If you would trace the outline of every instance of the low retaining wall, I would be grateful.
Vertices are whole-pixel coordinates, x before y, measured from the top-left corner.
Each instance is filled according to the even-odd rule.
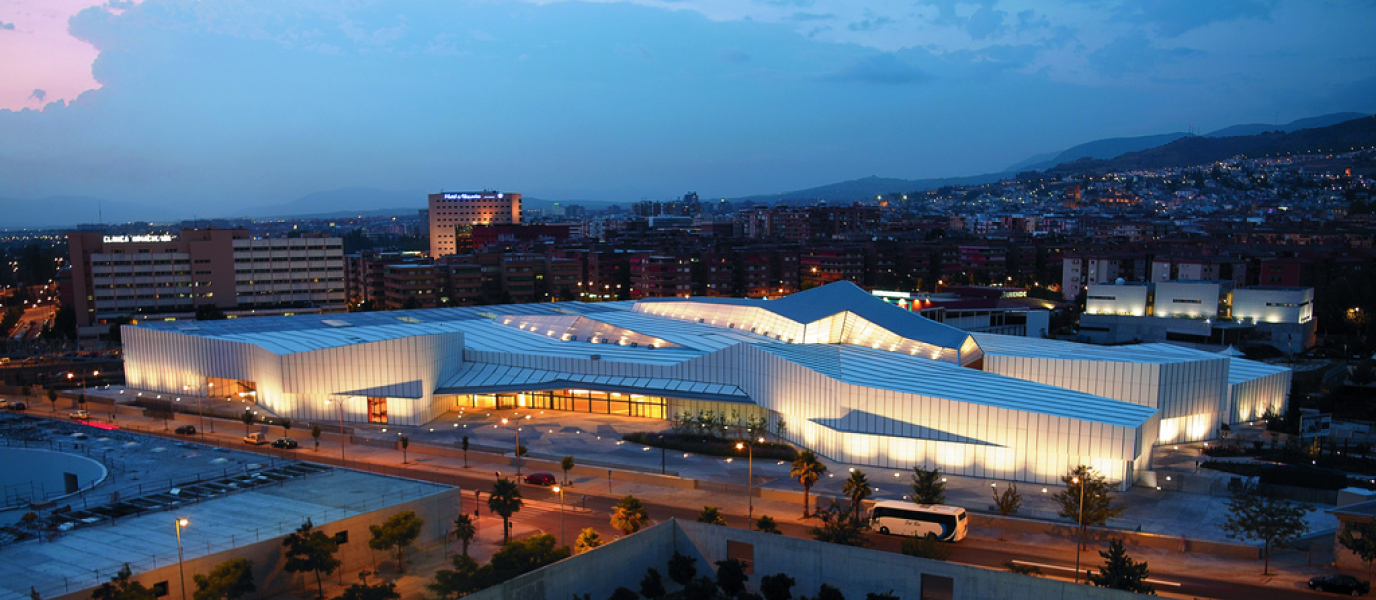
[[[1127,544],[1145,547],[1224,556],[1247,559],[1261,559],[1261,548],[1257,546],[1218,541],[1185,539],[1182,549],[1182,536],[1174,536],[1095,527],[1086,527],[1086,540],[1105,542],[1111,539],[1124,539]],[[1049,534],[1073,539],[1076,534],[1076,525],[1072,523],[1062,523],[975,513],[971,512],[969,516],[971,526],[1012,532]]]

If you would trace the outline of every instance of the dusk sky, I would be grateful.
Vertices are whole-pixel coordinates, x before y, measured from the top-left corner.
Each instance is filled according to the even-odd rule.
[[[859,1],[833,0],[434,1],[430,2],[190,0],[117,1],[3,0],[0,4],[0,199],[78,195],[163,206],[201,204],[207,208],[279,204],[313,192],[358,185],[405,192],[495,188],[547,199],[632,200],[670,198],[692,190],[713,198],[786,191],[867,176],[918,178],[995,173],[1030,156],[1100,138],[1215,129],[1239,123],[1277,123],[1339,111],[1376,112],[1376,1],[1266,0]]]

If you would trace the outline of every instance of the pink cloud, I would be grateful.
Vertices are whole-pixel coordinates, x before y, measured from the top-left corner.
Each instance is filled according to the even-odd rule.
[[[112,8],[105,2],[90,0],[9,0],[0,4],[0,22],[13,24],[13,28],[0,28],[0,55],[7,59],[0,61],[0,110],[40,109],[44,104],[59,100],[70,101],[83,92],[101,87],[92,74],[92,65],[99,53],[95,47],[70,35],[68,31],[68,20],[80,11],[95,6],[118,13],[121,9]]]

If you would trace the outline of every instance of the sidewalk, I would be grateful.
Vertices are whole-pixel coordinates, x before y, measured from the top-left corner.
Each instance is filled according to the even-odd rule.
[[[457,475],[487,479],[516,475],[512,456],[469,451],[467,469],[459,452],[452,456],[429,453],[438,448],[454,449],[462,435],[469,435],[471,446],[514,447],[515,431],[492,427],[503,416],[516,417],[520,411],[448,413],[423,428],[353,424],[357,441],[343,448],[348,460],[389,474],[439,480]],[[707,505],[720,507],[736,523],[746,515],[749,502],[744,493],[750,463],[747,459],[693,456],[671,451],[663,453],[666,471],[713,484],[713,489],[686,489],[641,481],[625,481],[632,474],[581,467],[571,474],[572,484],[565,492],[565,510],[576,511],[583,495],[614,499],[631,493],[647,503],[696,510]],[[571,455],[580,460],[627,464],[642,472],[658,472],[662,452],[619,441],[623,433],[667,426],[667,422],[537,410],[521,423],[520,441],[532,453],[553,457]],[[1263,578],[1261,560],[1240,560],[1197,553],[1129,546],[1133,559],[1149,561],[1153,571],[1204,574],[1224,580],[1288,588],[1315,575],[1331,573],[1331,542],[1317,545],[1316,555],[1290,550],[1272,551],[1271,576]],[[1227,540],[1217,525],[1226,511],[1227,498],[1138,487],[1117,496],[1129,507],[1124,519],[1141,523],[1143,531],[1198,539]],[[1021,552],[1064,563],[1074,563],[1074,544],[1061,536],[1009,532],[1001,542],[998,529],[973,528],[963,546]],[[1004,482],[950,476],[946,502],[980,511],[992,504],[989,484]],[[301,442],[301,450],[284,452],[299,459],[338,463],[341,449],[335,434],[322,435],[319,453],[314,452],[308,423],[295,423],[290,433]],[[788,475],[789,465],[781,461],[758,460],[752,465],[758,488],[796,492],[801,489]],[[903,498],[911,471],[855,467],[867,473],[878,498]],[[801,521],[802,503],[757,497],[753,502],[755,516],[768,515],[782,522],[814,526],[816,521]],[[1021,484],[1025,508],[1019,513],[1036,516],[1054,515],[1057,506],[1050,497],[1060,488]],[[814,508],[818,497],[838,496],[849,467],[824,460],[829,471],[813,489]],[[206,433],[207,440],[222,445],[239,445],[243,424],[217,419],[214,434]],[[115,425],[161,431],[163,422],[122,411]],[[417,553],[411,571],[398,585],[426,570],[448,567],[438,550],[431,569]],[[524,486],[528,502],[558,507],[558,495]],[[1334,528],[1332,515],[1310,513],[1311,531]],[[411,438],[405,466],[402,451],[386,445],[400,432]],[[1090,566],[1101,564],[1095,545],[1081,555],[1083,564]],[[477,544],[470,553],[484,561],[495,548]],[[562,480],[562,472],[526,463],[523,474],[546,469]],[[174,423],[200,424],[197,415],[180,414]],[[499,542],[501,528],[487,527]],[[471,511],[472,495],[464,499],[465,510]],[[481,527],[478,539],[492,543]],[[271,437],[277,437],[282,429],[272,426]],[[98,421],[107,416],[93,411]]]

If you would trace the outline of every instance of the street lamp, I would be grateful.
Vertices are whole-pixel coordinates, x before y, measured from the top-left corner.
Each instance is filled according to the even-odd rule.
[[[176,528],[176,535],[178,550],[179,586],[181,589],[182,600],[186,600],[186,594],[184,573],[183,564],[183,553],[180,533],[181,529],[189,524],[189,520],[185,518],[179,518],[175,520]]]
[[[560,536],[559,540],[561,545],[566,545],[565,539],[564,510],[564,489],[557,485],[553,487],[553,491],[559,495],[560,507]]]
[[[198,405],[199,421],[200,431],[199,431],[201,440],[204,441],[205,435],[205,422],[203,406],[203,398],[198,396],[197,401]],[[183,385],[184,394],[189,395],[189,385]]]
[[[1076,545],[1075,583],[1079,582],[1080,573],[1079,569],[1080,565],[1081,549],[1084,533],[1083,527],[1084,505],[1083,507],[1084,500],[1085,486],[1079,477],[1073,477],[1072,482],[1080,487],[1080,495],[1078,509],[1078,539]]]
[[[207,382],[207,391],[205,395],[208,398],[213,396],[213,392],[214,382]],[[210,421],[210,430],[213,434],[214,430],[214,421]]]
[[[737,449],[747,449],[748,455],[748,528],[752,530],[754,522],[753,517],[753,445],[756,443],[764,443],[764,437],[759,438],[745,442],[739,442],[735,445]]]
[[[336,405],[338,406],[339,422],[339,432],[341,436],[340,444],[341,446],[341,463],[345,462],[345,442],[342,438],[344,432],[342,416],[343,416],[342,410],[343,406],[342,407],[343,402],[341,401]],[[325,401],[327,405],[332,403],[331,399],[326,399]]]
[[[521,477],[521,446],[519,440],[520,427],[518,423],[515,428],[515,447],[514,452],[516,459],[517,477]],[[501,424],[505,427],[509,422],[508,418],[501,418]],[[527,415],[525,419],[530,419],[531,415]],[[516,419],[519,423],[519,418]]]

